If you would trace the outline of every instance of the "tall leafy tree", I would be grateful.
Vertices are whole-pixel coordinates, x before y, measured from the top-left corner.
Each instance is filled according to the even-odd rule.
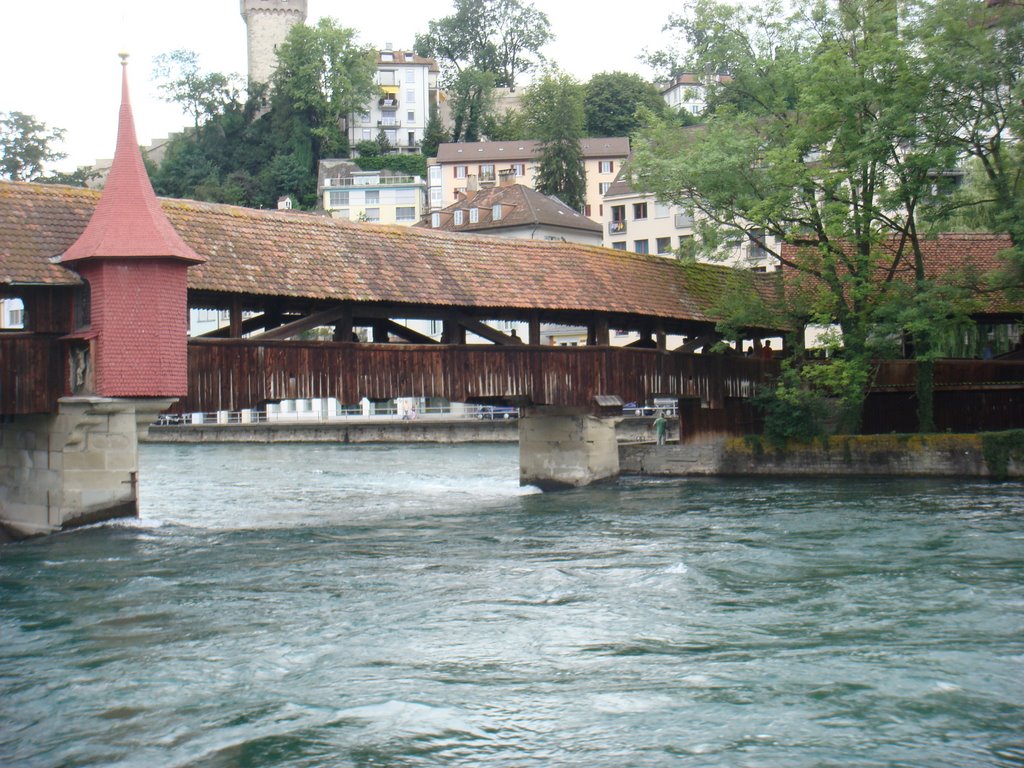
[[[1024,6],[1020,3],[978,3],[967,0],[935,0],[914,17],[908,32],[920,45],[930,101],[924,115],[929,141],[938,146],[952,147],[960,158],[968,158],[969,182],[962,193],[939,205],[935,220],[941,225],[953,215],[988,223],[996,230],[1008,232],[1014,245],[1004,277],[1007,286],[1024,286],[1024,144],[1020,143],[1024,132]]]
[[[178,104],[186,115],[192,116],[194,129],[199,134],[201,124],[221,113],[229,104],[240,102],[241,80],[237,75],[226,75],[214,72],[204,72],[200,69],[198,53],[185,49],[176,50],[159,55],[154,59],[153,72],[154,79],[161,81],[159,87],[166,101]]]
[[[656,116],[662,116],[666,111],[666,104],[657,88],[635,73],[615,72],[607,72],[594,75],[585,85],[584,105],[587,135],[595,137],[629,136],[642,125],[644,110]]]
[[[547,16],[532,5],[518,0],[455,0],[453,15],[430,21],[427,34],[416,35],[416,51],[421,55],[436,58],[441,66],[446,84],[454,83],[462,72],[472,69],[494,74],[496,86],[515,90],[519,76],[533,69],[541,56],[540,51],[553,37]]]
[[[476,142],[483,138],[493,109],[494,87],[494,76],[491,72],[471,68],[459,72],[451,86],[450,93],[450,107],[453,123],[452,142]]]
[[[314,26],[294,25],[278,50],[278,67],[273,77],[272,108],[293,113],[307,130],[311,145],[311,170],[316,158],[340,154],[346,143],[341,127],[342,120],[359,110],[379,91],[375,83],[376,55],[371,47],[358,45],[355,31],[341,26],[333,19],[323,18]],[[297,142],[303,139],[292,135]]]
[[[14,111],[7,113],[0,113],[0,177],[15,181],[34,181],[42,175],[46,163],[62,159],[67,155],[56,150],[53,145],[63,140],[66,131],[59,128],[48,129],[45,123],[39,121],[33,116],[21,112]]]
[[[586,180],[584,162],[580,142],[584,134],[584,93],[582,85],[568,74],[550,70],[525,93],[523,103],[531,135],[540,142],[537,176],[535,187],[543,193],[557,197],[570,207],[582,211],[586,196]]]
[[[646,132],[635,146],[635,170],[643,187],[698,211],[707,231],[706,247],[713,250],[726,236],[762,239],[765,233],[801,248],[795,257],[775,251],[785,267],[801,277],[800,303],[791,294],[787,308],[799,312],[797,320],[841,327],[842,353],[828,365],[808,369],[805,374],[843,400],[843,427],[850,432],[858,429],[869,378],[871,356],[886,352],[875,345],[880,314],[895,315],[894,302],[901,307],[920,360],[927,364],[934,354],[931,324],[910,319],[943,314],[929,299],[938,296],[925,279],[917,214],[931,194],[934,169],[950,167],[956,156],[947,148],[924,140],[922,120],[928,101],[928,83],[912,42],[901,35],[890,3],[839,3],[786,14],[777,2],[754,8],[697,0],[671,22],[690,44],[689,70],[732,72],[732,80],[709,90],[709,120],[697,128],[660,127]],[[898,288],[897,276],[909,268],[911,292]],[[920,414],[923,427],[930,423],[929,412]]]
[[[450,135],[443,126],[440,118],[438,109],[436,105],[431,105],[428,121],[424,130],[424,137],[421,143],[421,153],[426,157],[436,157],[438,146],[450,140]]]

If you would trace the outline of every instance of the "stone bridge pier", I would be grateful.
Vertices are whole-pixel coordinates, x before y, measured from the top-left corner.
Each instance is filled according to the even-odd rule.
[[[119,517],[138,516],[138,436],[155,420],[156,415],[173,404],[174,398],[129,399],[92,397],[66,397],[60,399],[58,414],[18,417],[0,427],[0,540],[25,538]]]
[[[557,490],[583,486],[596,482],[616,479],[619,474],[619,456],[616,435],[616,424],[622,417],[598,416],[583,408],[528,407],[519,421],[520,485],[534,485],[545,491]]]

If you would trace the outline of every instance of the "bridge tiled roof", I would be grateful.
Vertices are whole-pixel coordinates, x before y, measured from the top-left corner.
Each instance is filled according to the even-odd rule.
[[[256,210],[197,201],[162,199],[162,208],[183,240],[208,261],[189,268],[188,281],[192,290],[314,299],[413,304],[470,308],[502,308],[620,313],[685,321],[712,322],[718,318],[714,307],[725,286],[738,282],[769,299],[778,285],[770,275],[758,275],[715,265],[688,265],[658,257],[575,244],[464,235],[409,228],[341,221],[315,215]],[[0,183],[0,283],[75,284],[75,274],[52,262],[79,236],[100,196],[92,190],[34,184]]]

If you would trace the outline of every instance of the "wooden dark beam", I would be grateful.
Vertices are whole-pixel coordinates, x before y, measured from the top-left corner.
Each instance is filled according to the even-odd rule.
[[[258,335],[252,338],[262,340],[270,340],[287,339],[305,331],[321,326],[332,325],[349,309],[346,305],[338,305],[319,311],[280,326],[274,329]]]
[[[716,343],[723,337],[715,331],[689,340],[674,350],[674,352],[693,353],[700,348],[706,348]]]
[[[353,333],[353,316],[351,307],[346,305],[343,309],[342,315],[338,319],[334,327],[333,341],[348,342],[354,340]]]
[[[528,343],[533,346],[538,346],[541,344],[540,323],[539,316],[535,312],[530,315],[528,322]]]
[[[455,315],[455,320],[462,328],[498,345],[518,345],[522,343],[521,339],[509,335],[501,332],[487,325],[464,314],[460,314]]]
[[[243,326],[241,297],[235,296],[232,299],[229,311],[229,335],[234,338],[241,338],[243,334],[242,326]]]
[[[375,334],[379,326],[384,332],[398,337],[409,343],[420,344],[437,344],[438,342],[431,337],[423,334],[391,320],[379,320],[374,323]]]

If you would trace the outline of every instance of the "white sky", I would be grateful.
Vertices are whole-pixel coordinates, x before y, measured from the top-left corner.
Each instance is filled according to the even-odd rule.
[[[119,50],[128,50],[131,96],[139,141],[144,144],[183,127],[188,121],[176,106],[163,103],[151,78],[153,57],[181,47],[198,52],[203,70],[246,73],[245,29],[237,0],[43,0],[24,2],[6,0],[0,8],[4,42],[0,47],[0,112],[19,111],[67,132],[61,149],[69,158],[49,167],[65,171],[111,156],[115,143],[120,84]],[[577,0],[534,0],[534,5],[548,15],[556,39],[544,52],[564,70],[584,81],[599,71],[628,71],[651,77],[653,73],[637,59],[644,50],[666,48],[671,38],[661,31],[670,14],[681,11],[681,0],[646,0],[634,8]],[[309,0],[309,23],[327,15],[358,31],[360,42],[379,48],[390,42],[397,48],[411,46],[416,33],[426,31],[429,20],[451,14],[452,3],[420,0]]]

